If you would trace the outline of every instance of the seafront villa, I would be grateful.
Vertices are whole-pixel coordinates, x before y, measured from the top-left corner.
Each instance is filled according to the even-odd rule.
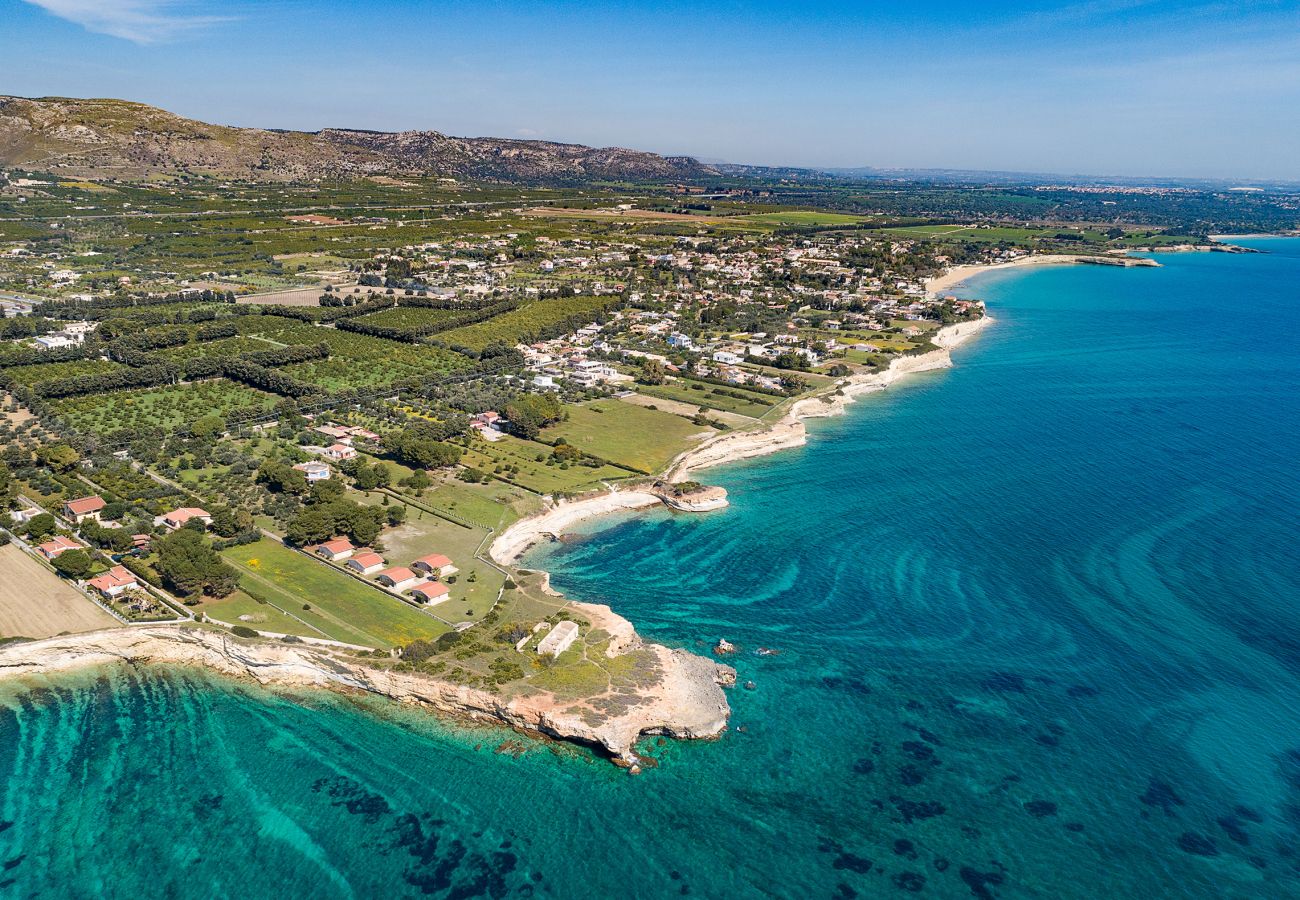
[[[139,584],[135,575],[121,565],[117,565],[104,574],[90,580],[86,583],[106,598],[113,598],[128,590],[139,588]]]

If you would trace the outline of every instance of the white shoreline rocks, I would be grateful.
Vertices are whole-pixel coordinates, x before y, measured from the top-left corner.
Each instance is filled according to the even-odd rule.
[[[158,626],[110,629],[0,647],[0,675],[10,678],[33,677],[108,665],[197,665],[227,676],[252,679],[265,686],[318,688],[375,695],[473,721],[503,725],[540,735],[600,747],[621,765],[632,767],[639,762],[633,747],[642,734],[660,734],[683,739],[715,738],[725,730],[730,712],[722,687],[735,684],[735,670],[702,657],[641,641],[629,623],[604,606],[574,603],[573,607],[616,635],[609,652],[613,654],[645,646],[656,653],[661,679],[622,712],[593,714],[582,702],[563,703],[545,692],[509,698],[413,672],[390,671],[310,645],[236,639],[223,632],[190,626]]]

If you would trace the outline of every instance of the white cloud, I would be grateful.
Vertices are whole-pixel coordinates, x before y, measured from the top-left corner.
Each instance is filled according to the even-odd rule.
[[[226,17],[193,14],[187,3],[176,0],[25,0],[54,15],[82,26],[88,30],[113,36],[141,44],[161,43],[229,19]]]

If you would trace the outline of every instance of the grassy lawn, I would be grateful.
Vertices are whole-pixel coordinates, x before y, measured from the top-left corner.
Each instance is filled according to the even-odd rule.
[[[540,508],[540,502],[535,495],[521,488],[498,481],[493,481],[486,484],[469,484],[450,479],[426,491],[422,499],[434,507],[445,509],[456,515],[469,521],[492,526],[501,531],[522,516],[530,514]]]
[[[780,402],[782,398],[766,395],[736,387],[724,387],[684,378],[661,385],[650,386],[639,385],[637,391],[647,396],[676,400],[695,405],[756,418],[761,416],[773,406]]]
[[[697,425],[679,416],[613,400],[598,400],[589,403],[567,407],[568,420],[546,428],[542,435],[549,441],[562,437],[574,446],[585,452],[648,474],[661,470],[678,454],[705,436],[718,433],[710,427]]]
[[[205,598],[198,608],[205,615],[230,624],[244,624],[257,630],[319,638],[330,638],[329,634],[294,618],[278,607],[268,602],[259,602],[243,591],[238,590],[223,599]]]
[[[416,559],[436,552],[448,556],[460,571],[449,580],[445,579],[451,592],[448,599],[429,608],[433,613],[449,622],[456,623],[482,617],[495,601],[497,593],[504,581],[504,576],[494,568],[475,558],[474,554],[488,535],[487,529],[465,527],[408,503],[407,520],[400,526],[385,531],[381,539],[385,557],[394,566],[408,566]],[[376,492],[362,502],[381,502],[381,495]]]
[[[318,561],[266,538],[257,543],[233,548],[223,552],[224,559],[240,572],[243,589],[321,630],[334,639],[369,646],[392,646],[406,643],[417,638],[432,638],[448,631],[446,625],[376,587],[370,587]]]
[[[462,458],[462,463],[542,494],[558,491],[571,491],[599,483],[604,480],[628,477],[631,473],[615,466],[603,465],[594,468],[582,465],[570,465],[567,469],[558,463],[549,463],[553,448],[547,445],[507,435],[497,442],[475,441]],[[519,470],[516,474],[504,470],[515,465]],[[539,463],[538,456],[544,457]]]

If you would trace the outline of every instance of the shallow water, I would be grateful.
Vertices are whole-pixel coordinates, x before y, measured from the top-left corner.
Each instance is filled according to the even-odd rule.
[[[408,712],[321,696],[285,697],[184,672],[118,672],[8,689],[0,717],[0,770],[7,775],[0,812],[0,883],[19,896],[278,896],[289,886],[321,896],[404,895],[673,896],[1300,897],[1300,550],[1300,240],[1256,239],[1269,255],[1161,254],[1162,269],[1058,268],[982,276],[965,293],[986,298],[999,324],[956,353],[957,369],[912,378],[832,421],[813,423],[809,447],[707,474],[731,491],[731,509],[698,517],[644,512],[591,526],[589,539],[547,547],[533,557],[567,593],[612,604],[650,637],[702,651],[720,636],[741,646],[733,662],[755,690],[733,690],[734,728],[718,743],[647,743],[662,764],[634,780],[582,753],[530,742],[516,758],[509,734],[458,729]]]

